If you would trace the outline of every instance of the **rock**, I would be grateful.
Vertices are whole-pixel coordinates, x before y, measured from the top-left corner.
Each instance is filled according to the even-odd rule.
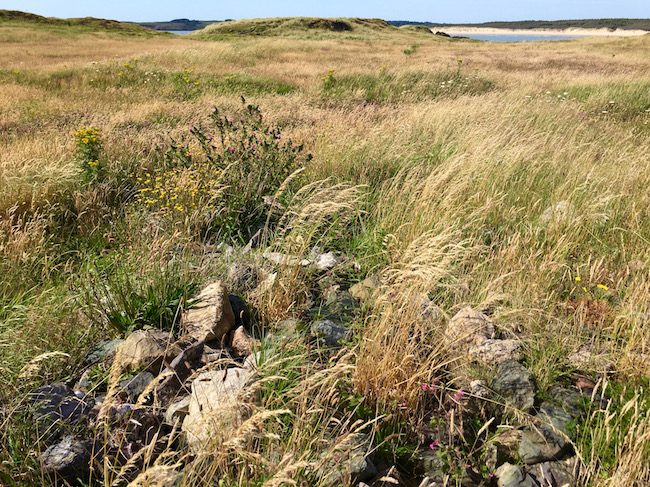
[[[536,389],[534,379],[530,371],[516,361],[511,360],[502,363],[498,365],[495,378],[492,383],[492,389],[509,405],[526,412],[530,411],[534,407],[535,393]]]
[[[222,282],[218,281],[209,285],[203,289],[197,298],[198,304],[184,313],[182,322],[182,326],[186,334],[198,341],[220,340],[235,327],[235,316],[231,306],[228,293],[225,286]]]
[[[333,347],[341,345],[345,341],[351,339],[351,333],[349,329],[345,327],[336,324],[330,320],[322,320],[313,323],[310,329],[313,336],[320,342],[321,342],[327,346]]]
[[[445,340],[448,346],[465,350],[475,346],[479,346],[489,339],[493,339],[495,335],[495,329],[490,319],[485,315],[475,310],[470,307],[466,307],[455,315],[451,320],[447,326],[444,335]]]
[[[124,402],[135,403],[141,394],[154,379],[154,375],[149,372],[143,371],[131,378],[122,380],[119,384],[119,395],[123,397]]]
[[[575,211],[574,207],[570,202],[563,200],[554,205],[547,208],[540,217],[541,224],[547,225],[553,222],[558,223],[565,223],[572,217]]]
[[[325,302],[319,307],[312,309],[311,313],[315,318],[328,319],[336,322],[347,321],[353,319],[359,309],[359,304],[348,291],[340,291],[337,285],[325,292]]]
[[[64,477],[82,473],[88,471],[91,457],[92,446],[91,442],[80,440],[73,436],[65,436],[60,442],[47,448],[42,454],[41,459],[43,466],[43,470],[47,473],[55,473]]]
[[[469,354],[473,359],[490,366],[498,365],[503,362],[511,360],[518,361],[521,357],[520,349],[522,344],[518,341],[509,339],[505,340],[487,339],[478,344],[476,344],[469,349]]]
[[[606,354],[597,355],[588,349],[582,349],[568,356],[568,361],[571,366],[580,371],[592,371],[601,374],[608,374],[614,371],[614,366],[612,362]]]
[[[245,263],[235,263],[229,268],[227,280],[232,287],[237,290],[251,291],[255,289],[259,283],[258,268],[253,264],[243,262]]]
[[[130,334],[118,348],[114,361],[114,367],[123,372],[146,370],[158,374],[162,368],[165,357],[174,357],[177,351],[171,344],[171,333],[159,330],[146,329],[148,330],[139,330]]]
[[[123,342],[123,339],[113,339],[115,340],[105,341],[101,343],[86,357],[85,361],[89,366],[100,362],[110,363],[114,357],[117,349]]]
[[[128,487],[174,487],[180,484],[182,474],[176,471],[174,466],[159,465],[150,468],[138,475],[132,482],[128,484]]]
[[[371,299],[380,287],[381,283],[380,279],[378,275],[373,275],[368,277],[364,280],[358,283],[351,287],[349,291],[352,296],[356,299],[363,302]]]
[[[469,387],[470,396],[474,398],[481,399],[486,399],[490,396],[491,392],[487,386],[484,380],[474,380],[470,382]]]
[[[321,480],[320,485],[335,486],[355,484],[359,482],[367,481],[375,477],[378,473],[377,469],[369,457],[368,452],[371,446],[370,438],[366,434],[360,433],[355,433],[347,436],[324,455],[323,461],[319,473]]]
[[[571,389],[560,386],[554,386],[549,389],[548,394],[552,400],[552,402],[574,418],[580,417],[584,412],[584,406],[591,402],[591,396],[586,395],[575,389]]]
[[[328,252],[326,253],[319,254],[314,258],[313,264],[316,269],[321,272],[325,272],[331,270],[344,260],[336,255],[334,252]]]
[[[252,355],[255,349],[259,348],[259,342],[249,335],[243,326],[241,326],[232,332],[231,346],[234,357],[242,358]]]
[[[166,423],[170,425],[174,425],[177,421],[180,425],[189,413],[190,396],[187,396],[171,404],[167,409],[165,416]]]
[[[430,485],[441,485],[444,483],[446,476],[446,462],[438,451],[429,450],[418,451],[414,456],[415,464],[415,471],[422,476],[429,479]]]
[[[241,421],[241,414],[238,396],[254,373],[250,369],[236,368],[227,369],[203,372],[192,382],[188,414],[183,423],[182,428],[186,435],[187,442],[194,451],[198,451],[210,442],[224,442]]]
[[[520,467],[509,463],[505,463],[495,472],[498,487],[538,487],[534,479],[529,475]]]
[[[252,324],[251,315],[249,308],[245,301],[239,296],[233,294],[229,294],[229,300],[235,319],[235,327],[237,328],[242,326],[248,330],[250,330]]]
[[[493,471],[505,463],[516,463],[518,460],[518,448],[521,441],[522,433],[519,429],[509,429],[499,434],[490,441],[486,446],[485,462],[489,469]]]
[[[519,455],[522,461],[529,465],[561,459],[571,451],[571,443],[567,435],[569,425],[574,419],[562,409],[545,402],[540,408],[538,416],[538,423],[535,428],[530,427],[524,430],[519,448]]]
[[[579,461],[575,456],[562,461],[547,462],[539,464],[531,468],[530,474],[535,477],[541,487],[573,487],[578,485]]]
[[[93,409],[94,403],[91,397],[87,400],[77,397],[72,389],[64,384],[55,384],[41,387],[29,394],[29,399],[32,403],[34,407],[33,417],[36,422],[41,422],[48,428],[56,423],[73,424],[77,424],[85,420]]]

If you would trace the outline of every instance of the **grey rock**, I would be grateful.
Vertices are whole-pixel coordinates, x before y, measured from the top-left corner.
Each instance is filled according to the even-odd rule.
[[[361,433],[349,434],[343,441],[336,445],[326,454],[319,472],[321,479],[319,485],[336,486],[352,484],[369,480],[374,478],[378,473],[378,471],[368,454],[371,446],[371,442],[368,435]]]
[[[536,387],[532,373],[522,365],[514,360],[510,360],[499,364],[492,385],[492,389],[508,404],[526,412],[531,410],[534,405]]]
[[[470,307],[466,307],[456,314],[450,321],[445,330],[444,336],[446,344],[453,348],[460,348],[465,349],[480,345],[489,339],[493,339],[495,335],[495,328],[490,319],[485,315],[475,310]]]
[[[578,485],[579,467],[579,460],[575,456],[562,461],[546,462],[531,467],[530,473],[538,482],[541,487],[573,487]]]
[[[251,291],[256,288],[259,283],[258,268],[250,263],[235,263],[229,268],[227,280],[234,289],[239,290]]]
[[[378,275],[373,275],[360,282],[354,285],[350,289],[350,294],[356,299],[360,301],[369,301],[374,295],[380,287],[381,283],[380,279]]]
[[[351,333],[349,329],[343,326],[338,325],[330,320],[321,320],[312,324],[311,329],[311,333],[318,340],[328,346],[334,347],[340,345],[351,337]]]
[[[491,339],[487,339],[478,344],[474,344],[469,350],[470,356],[476,360],[490,366],[496,365],[506,361],[513,360],[518,361],[521,357],[520,348],[521,350],[521,342],[509,339],[505,340]]]
[[[44,386],[37,389],[28,396],[34,408],[33,413],[34,420],[38,422],[43,422],[49,426],[57,423],[72,424],[76,424],[86,419],[93,409],[94,403],[91,398],[85,399],[81,399],[75,395],[74,391],[64,384],[53,384]]]
[[[159,373],[166,358],[173,358],[179,351],[172,343],[172,338],[171,333],[159,330],[147,329],[136,331],[130,334],[118,348],[115,357],[113,365],[121,372],[145,370],[150,371],[156,374]]]
[[[204,288],[197,298],[197,304],[183,314],[182,323],[182,327],[185,333],[198,341],[220,340],[235,327],[235,317],[226,287],[221,281],[216,281]]]
[[[86,364],[92,365],[101,362],[110,362],[114,356],[117,349],[123,342],[123,339],[113,339],[115,340],[105,341],[99,344],[86,358]]]
[[[574,418],[561,408],[545,402],[540,408],[536,428],[529,427],[523,433],[519,449],[519,454],[522,461],[528,465],[561,459],[571,451],[571,444],[568,435],[568,427]]]
[[[125,402],[134,403],[136,402],[141,394],[154,379],[154,375],[149,372],[143,371],[131,378],[122,380],[119,385],[120,395],[124,397]]]
[[[522,435],[521,431],[517,429],[512,429],[501,432],[485,446],[485,464],[493,471],[505,463],[517,463],[518,459],[518,450]]]
[[[495,472],[498,487],[538,487],[534,479],[529,475],[520,467],[509,463],[505,463]]]
[[[194,451],[199,451],[211,442],[226,441],[242,420],[239,395],[255,373],[250,369],[242,368],[230,368],[226,369],[203,372],[192,382],[188,414],[182,424],[182,430],[185,434],[187,442]]]
[[[328,271],[332,269],[338,265],[343,259],[339,257],[333,252],[328,252],[326,253],[318,254],[315,258],[313,262],[314,267],[319,271],[324,272]]]
[[[55,473],[65,476],[89,470],[89,466],[92,446],[90,442],[80,440],[73,436],[65,436],[60,442],[47,448],[42,454],[41,459],[45,473]]]
[[[174,425],[177,421],[180,425],[188,414],[189,414],[190,396],[187,396],[171,404],[167,409],[165,415],[165,419],[167,424]]]

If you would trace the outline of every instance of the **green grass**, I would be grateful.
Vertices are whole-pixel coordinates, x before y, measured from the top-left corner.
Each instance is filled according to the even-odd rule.
[[[428,72],[416,71],[404,74],[394,74],[387,71],[371,74],[338,75],[334,72],[330,72],[323,80],[322,87],[322,95],[325,99],[349,102],[355,100],[371,103],[401,103],[413,100],[432,100],[440,98],[453,98],[464,95],[480,95],[491,91],[494,87],[494,83],[489,80],[474,76],[464,76],[460,70],[456,72]]]

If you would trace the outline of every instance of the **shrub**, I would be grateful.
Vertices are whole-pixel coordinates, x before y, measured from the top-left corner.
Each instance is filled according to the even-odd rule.
[[[190,132],[191,137],[187,137],[179,143],[174,142],[163,151],[161,160],[140,179],[136,199],[142,205],[157,212],[174,224],[181,224],[189,231],[207,237],[214,235],[246,238],[260,226],[267,212],[266,204],[291,174],[305,165],[312,157],[304,152],[303,145],[296,145],[289,139],[284,139],[279,128],[265,123],[259,108],[244,101],[244,110],[238,118],[232,118],[215,109],[210,118],[209,126],[196,126]]]

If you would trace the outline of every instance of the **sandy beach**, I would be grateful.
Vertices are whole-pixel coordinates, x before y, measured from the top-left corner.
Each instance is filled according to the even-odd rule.
[[[454,36],[471,35],[528,35],[551,36],[565,36],[570,35],[590,37],[623,37],[640,36],[649,34],[649,31],[639,30],[626,30],[618,29],[613,31],[608,29],[582,29],[578,28],[564,29],[520,29],[490,28],[453,26],[451,27],[441,27],[432,29],[434,32],[441,31]]]

